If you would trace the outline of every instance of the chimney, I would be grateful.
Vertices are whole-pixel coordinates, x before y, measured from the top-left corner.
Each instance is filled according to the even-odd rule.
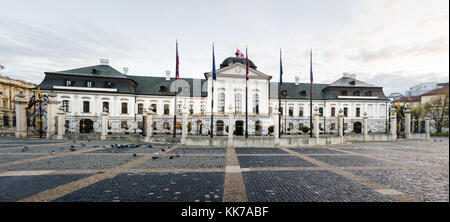
[[[171,71],[167,70],[166,71],[166,81],[169,81],[170,79],[170,75]]]
[[[295,79],[295,85],[297,85],[298,87],[299,83],[299,76],[296,76]]]
[[[123,72],[126,76],[128,74],[129,68],[128,67],[124,67],[123,70]]]
[[[356,74],[352,74],[347,72],[344,72],[343,75],[343,77],[347,77],[356,79]]]
[[[109,59],[100,59],[100,64],[103,65],[109,65]]]

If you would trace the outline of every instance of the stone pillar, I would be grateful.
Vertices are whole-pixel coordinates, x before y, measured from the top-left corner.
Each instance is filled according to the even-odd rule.
[[[182,133],[181,144],[185,144],[186,142],[186,140],[188,132],[187,125],[188,127],[188,115],[189,113],[186,107],[183,109],[182,118]]]
[[[395,107],[396,106],[392,106],[390,110],[390,123],[391,127],[390,128],[390,134],[391,136],[393,141],[395,141],[397,138],[397,111]]]
[[[16,126],[15,137],[18,138],[26,138],[27,136],[27,120],[26,109],[27,101],[24,94],[23,93],[19,93],[19,94],[15,96],[15,102],[14,100],[15,105],[16,119]]]
[[[228,147],[232,147],[234,144],[233,138],[234,134],[233,136],[234,126],[234,115],[235,114],[231,113],[229,115],[228,134]]]
[[[101,114],[101,118],[102,128],[101,133],[100,140],[105,140],[107,139],[108,131],[108,112],[106,108],[104,108],[102,113]]]
[[[279,126],[279,115],[280,115],[279,111],[277,111],[273,113],[274,123],[274,144],[275,146],[279,146],[280,144]],[[278,110],[277,108],[276,110]]]
[[[65,133],[65,121],[66,113],[64,112],[62,107],[58,109],[57,116],[58,120],[57,127],[57,138],[58,140],[62,140]]]
[[[318,108],[316,107],[314,108],[313,121],[314,126],[313,133],[313,134],[315,138],[319,138],[319,127],[320,129],[319,124],[319,117],[320,113],[318,112]]]
[[[144,108],[142,116],[143,120],[143,124],[142,135],[145,137],[147,134],[147,130],[148,132],[147,128],[148,128],[147,124],[148,120],[148,116],[146,108]]]
[[[404,128],[405,132],[405,137],[406,139],[410,139],[411,137],[411,111],[409,107],[410,106],[406,106],[404,111],[405,119],[405,126]]]
[[[341,137],[343,137],[344,128],[343,124],[344,120],[343,122],[344,118],[343,111],[341,108],[338,113],[338,129],[339,127],[338,135]]]
[[[427,140],[430,139],[430,117],[425,117],[425,128],[426,138]]]
[[[368,134],[368,119],[367,114],[368,113],[364,112],[363,121],[363,132],[364,136],[367,136]]]
[[[57,115],[57,106],[60,102],[56,100],[56,96],[58,96],[54,93],[49,93],[51,94],[48,94],[49,99],[47,107],[47,127],[46,138],[49,139],[54,135],[56,131],[55,126],[55,122]]]

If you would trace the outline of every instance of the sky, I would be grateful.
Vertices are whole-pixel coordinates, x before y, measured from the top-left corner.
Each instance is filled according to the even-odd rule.
[[[330,83],[341,77],[344,72],[357,74],[357,79],[383,88],[386,95],[395,92],[403,93],[415,84],[426,82],[449,82],[449,0],[443,0],[285,0],[239,0],[188,0],[179,1],[127,0],[22,0],[8,1],[0,0],[0,64],[6,67],[0,74],[38,84],[44,79],[44,72],[67,70],[99,64],[100,59],[109,59],[110,65],[120,71],[125,67],[129,67],[129,75],[165,76],[165,71],[170,70],[173,75],[175,68],[175,41],[179,40],[180,77],[193,78],[204,78],[204,73],[212,70],[212,43],[214,42],[217,68],[224,59],[234,55],[237,48],[244,52],[247,44],[249,57],[261,72],[273,76],[272,81],[279,81],[279,50],[283,51],[283,82],[293,82],[298,75],[301,82],[309,82],[309,51],[313,52],[314,83]]]

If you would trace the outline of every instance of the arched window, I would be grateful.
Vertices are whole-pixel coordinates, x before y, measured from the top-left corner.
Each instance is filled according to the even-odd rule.
[[[122,105],[121,109],[122,107],[122,114],[127,114],[128,112],[128,104],[125,102],[124,102],[120,105]]]
[[[83,101],[83,112],[85,113],[89,113],[90,111],[90,105],[89,101]]]
[[[259,96],[258,94],[254,94],[253,99],[253,113],[259,114]]]
[[[225,109],[225,94],[223,93],[219,93],[218,96],[218,112],[224,113]]]
[[[236,95],[235,93],[235,113],[242,113],[242,98],[241,94],[237,93]]]
[[[105,110],[106,108],[106,112],[109,113],[109,102],[103,102],[103,108],[102,113],[104,109]]]

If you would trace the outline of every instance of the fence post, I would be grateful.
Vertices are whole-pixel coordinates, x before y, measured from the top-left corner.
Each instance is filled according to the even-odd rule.
[[[47,129],[46,138],[49,139],[54,135],[56,131],[55,126],[55,120],[57,116],[57,106],[60,102],[56,100],[57,95],[55,93],[51,93],[49,94],[48,95],[49,99],[47,109]]]
[[[102,126],[100,140],[106,140],[108,132],[108,111],[105,106],[105,109],[104,107],[103,112],[101,114],[101,120]]]
[[[276,112],[273,113],[274,123],[274,144],[275,146],[279,146],[280,145],[279,124],[279,117],[280,113],[278,108],[275,108]]]
[[[425,117],[425,128],[426,138],[427,140],[430,139],[430,117],[426,116],[428,117]]]
[[[315,138],[319,138],[319,115],[320,115],[318,111],[319,110],[318,107],[315,107],[314,109],[313,120],[313,124],[314,128],[313,129],[313,133]]]
[[[392,141],[395,141],[397,138],[397,111],[394,105],[393,105],[390,110],[390,123],[391,127],[390,130],[390,134],[392,138]]]
[[[233,138],[234,134],[233,136],[234,128],[234,115],[235,114],[231,113],[229,115],[228,134],[228,147],[232,147],[234,144]]]
[[[186,142],[187,135],[188,131],[187,127],[188,123],[188,113],[189,113],[186,107],[185,107],[182,112],[183,112],[182,115],[182,133],[181,144],[185,144]]]
[[[16,119],[16,126],[15,137],[18,138],[26,138],[27,136],[27,123],[26,106],[27,102],[24,94],[23,93],[19,93],[19,94],[15,96],[15,102],[14,100],[15,105]]]
[[[57,127],[57,140],[62,140],[65,133],[65,113],[62,107],[61,106],[58,110],[57,115],[58,120]]]
[[[404,112],[405,118],[405,125],[404,130],[406,140],[411,138],[411,111],[409,107],[409,105],[406,105]]]

